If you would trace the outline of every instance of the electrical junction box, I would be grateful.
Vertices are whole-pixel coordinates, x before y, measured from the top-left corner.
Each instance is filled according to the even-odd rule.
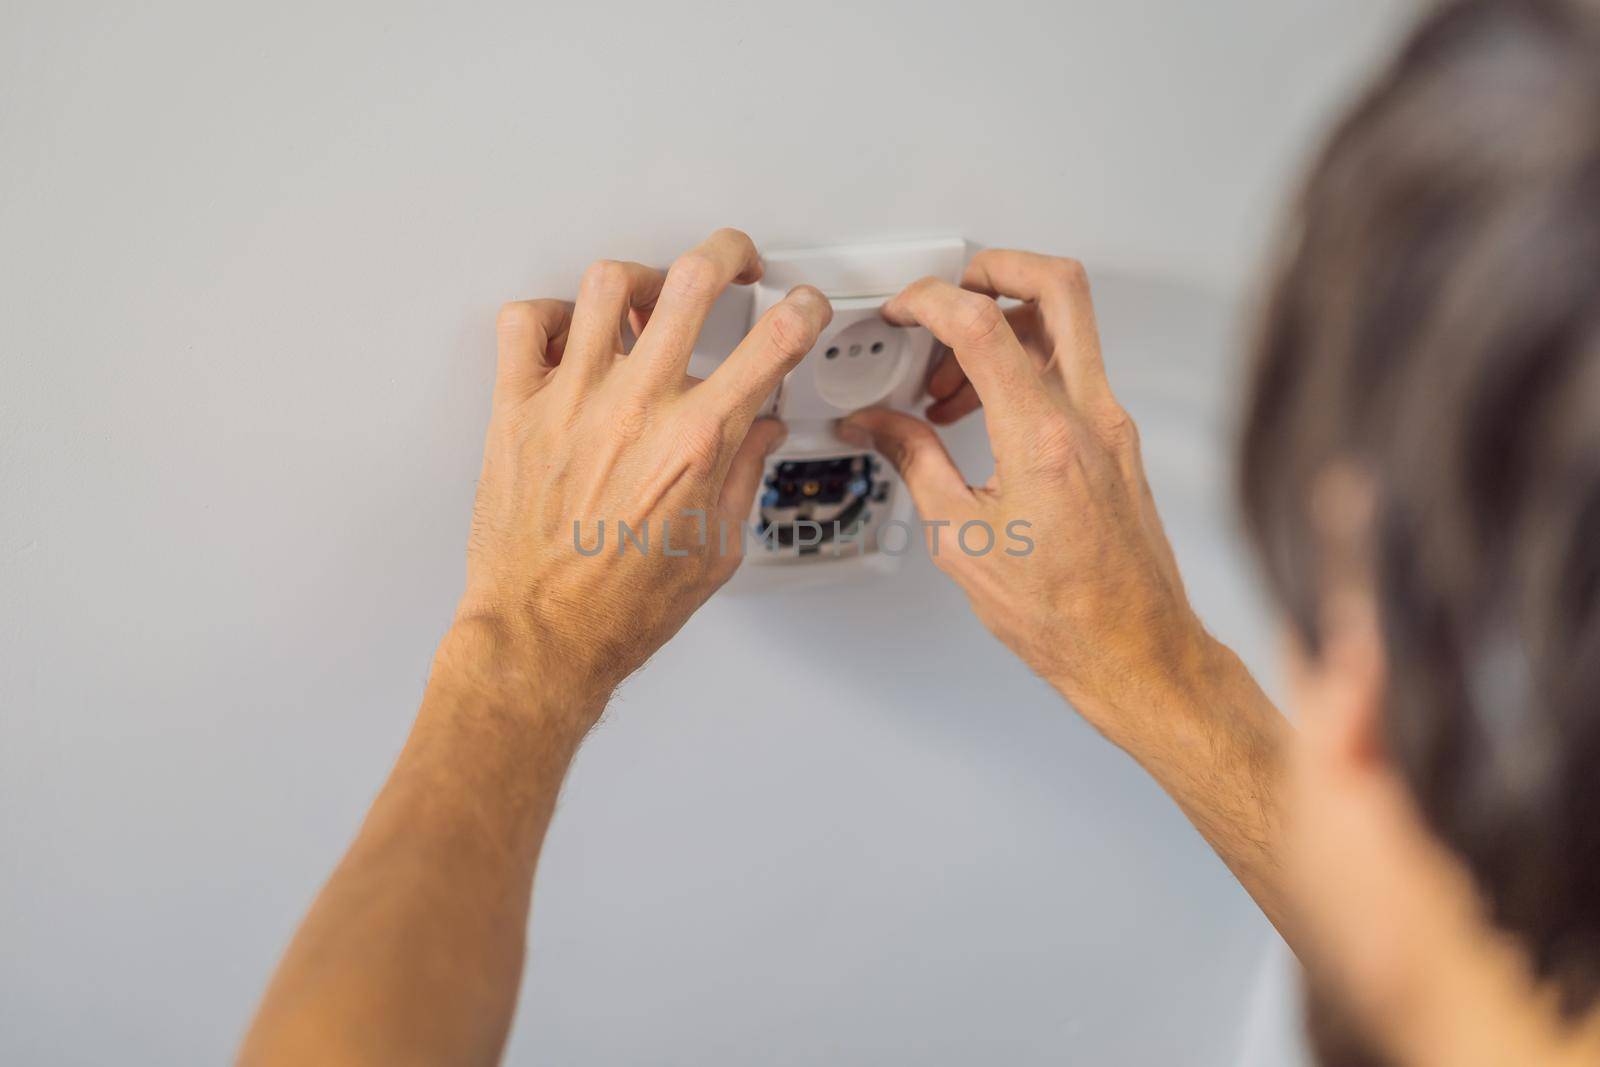
[[[962,238],[943,238],[798,250],[766,255],[764,278],[756,284],[749,326],[798,284],[812,284],[830,298],[835,315],[812,349],[787,376],[764,409],[785,421],[789,436],[768,461],[745,541],[746,564],[736,582],[747,587],[804,578],[843,578],[891,570],[922,536],[908,495],[892,468],[882,457],[836,438],[833,428],[840,417],[863,407],[886,406],[921,415],[935,342],[926,329],[891,326],[880,316],[883,304],[908,284],[927,275],[958,283],[968,250]]]

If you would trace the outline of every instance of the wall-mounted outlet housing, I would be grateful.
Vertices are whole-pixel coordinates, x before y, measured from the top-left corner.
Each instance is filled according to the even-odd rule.
[[[912,508],[903,486],[886,461],[834,436],[834,425],[842,415],[877,404],[915,413],[923,400],[935,341],[925,329],[892,326],[880,315],[884,302],[914,280],[929,275],[957,281],[966,258],[966,243],[958,237],[923,240],[800,250],[766,255],[764,279],[755,286],[751,323],[800,283],[814,285],[830,298],[835,315],[812,349],[790,373],[769,401],[766,410],[783,418],[790,432],[783,446],[768,460],[762,491],[749,521],[760,537],[749,542],[746,571],[827,563],[829,576],[890,568],[917,538],[911,529]]]

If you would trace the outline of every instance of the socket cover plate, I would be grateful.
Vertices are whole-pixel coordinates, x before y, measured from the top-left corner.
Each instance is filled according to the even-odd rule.
[[[849,412],[829,402],[826,388],[818,389],[819,369],[832,342],[850,328],[881,321],[881,304],[911,282],[929,275],[957,283],[968,252],[966,242],[957,236],[928,239],[783,251],[764,256],[764,276],[755,286],[750,322],[754,322],[797,284],[810,284],[821,290],[834,305],[835,316],[814,346],[787,376],[764,409],[784,418],[790,435],[768,462],[767,475],[785,459],[828,457],[859,453],[859,447],[838,440],[832,429],[837,418]],[[906,524],[913,514],[908,494],[888,464],[879,458],[879,477],[890,482],[890,493],[860,540],[848,546],[824,546],[818,552],[802,555],[794,551],[749,551],[737,587],[768,584],[777,574],[760,580],[751,572],[792,571],[801,564],[809,582],[818,578],[838,579],[897,567],[904,535],[891,536],[897,548],[879,552],[877,534],[890,519]],[[923,398],[935,342],[926,329],[887,327],[888,332],[905,331],[893,382],[884,393],[869,401],[916,414]],[[749,519],[753,525],[760,521],[760,501]]]

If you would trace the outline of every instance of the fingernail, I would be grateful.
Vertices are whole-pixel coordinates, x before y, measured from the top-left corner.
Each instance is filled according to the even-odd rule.
[[[825,295],[812,285],[802,284],[791,288],[786,295],[790,298],[799,299],[818,304],[832,306]]]
[[[846,443],[865,448],[871,446],[871,435],[857,424],[841,419],[835,424],[834,431],[837,437]]]

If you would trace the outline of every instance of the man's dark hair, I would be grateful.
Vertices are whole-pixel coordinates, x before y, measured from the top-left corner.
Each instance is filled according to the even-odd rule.
[[[1318,649],[1319,593],[1332,566],[1311,514],[1313,489],[1330,469],[1352,469],[1371,488],[1373,512],[1364,564],[1374,582],[1389,673],[1384,741],[1431,828],[1468,865],[1498,924],[1525,946],[1540,977],[1556,983],[1570,1012],[1591,1006],[1600,990],[1600,0],[1475,0],[1444,5],[1426,19],[1379,82],[1333,135],[1305,188],[1264,319],[1243,436],[1240,475],[1245,517],[1275,593],[1309,650]]]

